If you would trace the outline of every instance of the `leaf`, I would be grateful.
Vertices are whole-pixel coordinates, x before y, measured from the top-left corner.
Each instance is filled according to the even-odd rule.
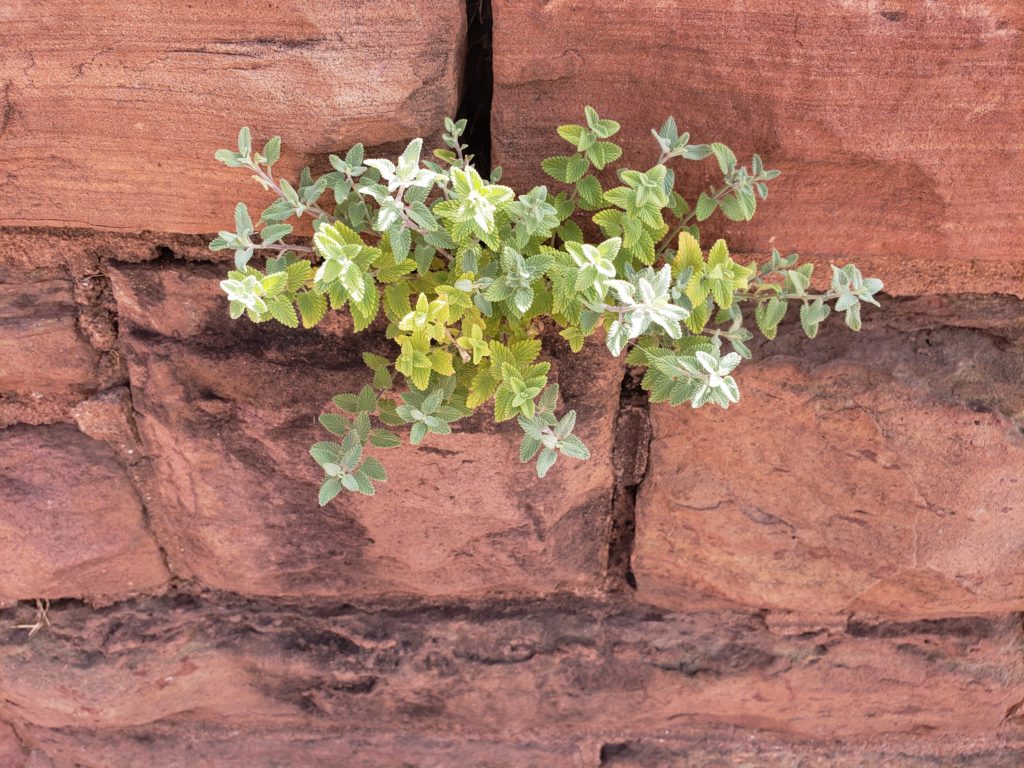
[[[720,201],[719,205],[724,215],[732,221],[748,221],[752,219],[756,211],[756,197],[752,192],[740,191],[727,196]]]
[[[309,453],[317,462],[322,465],[339,461],[341,457],[341,450],[342,446],[337,443],[326,441],[316,443],[310,447]]]
[[[262,153],[268,166],[275,164],[280,159],[281,140],[281,136],[274,136],[265,143]]]
[[[603,192],[599,180],[593,175],[583,177],[576,185],[577,192],[581,201],[587,208],[592,209],[600,207],[603,201]]]
[[[730,148],[724,144],[715,142],[710,145],[711,152],[715,155],[722,173],[727,174],[731,173],[735,168],[737,163],[736,156]]]
[[[594,166],[600,170],[621,157],[622,153],[622,148],[618,145],[612,142],[606,142],[602,141],[596,143],[586,151],[586,156]]]
[[[495,405],[494,409],[495,421],[499,423],[510,419],[517,415],[518,409],[513,403],[514,397],[514,393],[507,385],[502,385],[497,390],[495,394]]]
[[[306,328],[311,328],[321,321],[326,313],[327,303],[323,295],[311,291],[307,291],[296,295],[296,300],[302,319],[303,326]]]
[[[354,331],[359,332],[370,326],[378,314],[380,305],[380,292],[372,277],[367,273],[360,273],[364,284],[362,296],[358,301],[350,301],[350,309],[354,323]]]
[[[399,435],[389,430],[377,429],[370,432],[369,443],[375,447],[382,448],[389,448],[401,446],[401,439]]]
[[[376,409],[378,399],[372,387],[368,386],[364,386],[357,396],[356,403],[357,409],[361,412],[371,412]]]
[[[380,461],[373,457],[367,456],[360,467],[361,471],[369,478],[379,482],[383,482],[387,481],[388,477],[387,473]]]
[[[536,465],[538,477],[543,478],[554,464],[557,460],[557,453],[553,450],[545,447],[538,456]]]
[[[696,217],[698,221],[704,221],[712,215],[718,206],[718,202],[705,192],[701,192],[696,204]]]
[[[261,241],[264,244],[272,244],[278,242],[291,233],[293,228],[290,224],[279,223],[266,226],[260,233]]]
[[[579,353],[585,344],[586,336],[578,327],[570,326],[560,331],[559,335],[566,339],[569,344],[570,348],[573,353]]]
[[[336,497],[340,493],[343,488],[342,481],[337,478],[328,478],[322,484],[319,491],[319,505],[324,506]]]
[[[389,319],[395,322],[400,321],[411,309],[409,298],[410,287],[408,281],[400,281],[390,285],[384,290],[384,303],[385,311]]]
[[[350,424],[349,420],[339,414],[331,413],[324,413],[319,416],[319,423],[330,432],[336,435],[342,436],[346,434],[350,428]]]
[[[515,342],[509,347],[515,366],[522,368],[530,364],[539,356],[542,346],[541,340],[536,338]]]
[[[268,299],[266,303],[271,316],[276,320],[287,327],[294,328],[298,327],[299,321],[294,306],[290,300],[283,296],[274,298]]]
[[[433,370],[443,376],[449,376],[454,375],[453,360],[451,353],[443,350],[437,350],[430,353],[429,356]]]
[[[244,127],[240,129],[237,144],[239,153],[244,156],[250,155],[251,149],[251,133],[249,127]]]
[[[572,124],[560,125],[556,130],[559,136],[571,144],[575,147],[578,145],[581,135],[585,129],[581,126]]]
[[[540,449],[542,445],[540,440],[534,438],[527,435],[523,439],[520,446],[520,461],[523,463],[530,462]]]
[[[287,284],[287,290],[294,293],[305,287],[312,277],[313,273],[312,267],[309,261],[304,260],[295,262],[286,266]]]
[[[590,164],[586,157],[578,154],[570,157],[566,165],[565,172],[565,183],[574,183],[580,180],[586,173]]]
[[[548,175],[560,182],[567,183],[568,179],[568,166],[571,158],[568,156],[556,156],[542,160],[541,165],[543,171]]]
[[[350,413],[358,413],[360,410],[358,402],[358,396],[353,393],[341,393],[332,397],[332,402],[340,409]]]
[[[236,233],[243,236],[253,233],[253,224],[249,213],[247,207],[244,203],[240,202],[236,206],[234,215],[236,228]]]
[[[479,368],[471,381],[469,393],[466,400],[467,408],[475,409],[491,398],[498,389],[500,382],[490,366]]]
[[[758,304],[755,310],[755,319],[760,332],[768,339],[774,339],[776,335],[778,326],[784,317],[788,307],[787,301],[772,296],[768,301]]]
[[[569,435],[560,442],[559,449],[562,454],[579,460],[586,460],[590,458],[590,453],[580,438],[574,435]]]

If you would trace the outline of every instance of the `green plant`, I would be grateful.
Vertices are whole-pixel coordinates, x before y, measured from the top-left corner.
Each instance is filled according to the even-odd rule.
[[[254,153],[248,128],[240,131],[237,151],[222,149],[215,156],[230,167],[242,167],[277,198],[254,222],[243,202],[235,209],[235,230],[221,232],[209,247],[234,251],[235,268],[221,284],[228,297],[231,317],[312,327],[331,309],[349,308],[356,332],[365,330],[383,313],[396,352],[391,358],[365,353],[373,384],[333,398],[338,411],[321,415],[321,425],[340,440],[316,443],[310,452],[326,473],[319,499],[323,505],[344,489],[370,494],[388,475],[369,449],[400,445],[396,427],[409,425],[410,443],[451,432],[451,424],[490,402],[498,423],[516,418],[523,432],[520,456],[543,477],[560,455],[585,460],[590,453],[574,432],[576,412],[557,417],[558,387],[548,381],[549,363],[541,359],[541,333],[553,325],[575,353],[599,328],[612,355],[628,350],[628,363],[647,368],[642,384],[653,402],[730,405],[740,398],[733,371],[749,353],[748,307],[760,332],[771,340],[792,303],[798,306],[802,329],[812,338],[831,311],[844,312],[848,327],[859,330],[861,302],[874,303],[882,282],[863,278],[854,265],[834,269],[828,291],[811,292],[812,266],[773,250],[766,263],[737,264],[722,239],[703,252],[697,225],[718,211],[732,221],[749,221],[778,171],[765,169],[758,155],[744,168],[725,144],[691,144],[670,117],[654,135],[661,153],[649,170],[618,169],[618,185],[605,189],[598,175],[618,160],[623,150],[611,140],[620,127],[587,106],[584,125],[560,125],[557,133],[571,146],[568,153],[543,160],[543,170],[565,189],[556,193],[540,185],[520,196],[500,182],[500,169],[482,179],[461,141],[466,121],[445,120],[444,145],[429,162],[421,158],[423,140],[415,138],[396,161],[365,158],[362,144],[329,159],[334,170],[317,178],[304,168],[296,186],[272,173],[281,151],[278,136]],[[676,189],[672,159],[695,161],[715,157],[723,182],[699,194],[692,208]],[[292,231],[290,219],[313,217],[313,245],[284,243]],[[604,237],[590,244],[573,215],[584,211]],[[263,271],[250,264],[256,250],[268,255]],[[335,204],[321,207],[329,191]]]

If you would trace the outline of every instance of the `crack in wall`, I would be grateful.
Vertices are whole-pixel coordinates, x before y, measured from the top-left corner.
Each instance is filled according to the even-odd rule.
[[[467,129],[463,139],[474,156],[474,165],[484,177],[491,173],[491,112],[493,88],[493,60],[492,13],[491,0],[467,0],[466,8],[467,24],[466,56],[462,82],[462,95],[456,118],[467,120]]]
[[[613,468],[615,476],[610,513],[606,572],[612,591],[621,589],[623,582],[634,591],[638,585],[632,567],[632,560],[636,529],[636,501],[638,492],[648,470],[650,445],[652,437],[648,395],[641,387],[642,370],[628,366],[624,372],[616,420],[613,450]]]

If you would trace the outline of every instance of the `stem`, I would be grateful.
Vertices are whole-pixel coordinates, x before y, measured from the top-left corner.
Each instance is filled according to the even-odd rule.
[[[682,219],[677,227],[668,234],[656,252],[656,256],[662,256],[682,230],[690,224],[696,216],[696,203],[693,209]],[[732,188],[726,184],[712,195],[712,199],[718,201]]]
[[[446,325],[445,330],[448,339],[455,347],[464,363],[468,363],[472,359],[470,354],[468,351],[461,348],[452,334],[450,329]]]
[[[603,311],[611,312],[618,314],[627,314],[630,312],[634,311],[635,307],[620,307],[604,304],[602,306]]]
[[[734,299],[741,301],[748,300],[766,300],[772,298],[778,298],[784,300],[800,300],[805,304],[820,299],[826,302],[840,297],[840,293],[829,291],[824,293],[818,294],[773,293],[767,292],[738,292],[734,293]]]
[[[272,175],[263,170],[260,166],[254,164],[249,166],[280,198],[286,199],[282,189],[274,179]],[[337,218],[317,205],[307,205],[303,204],[306,210],[313,213],[327,217],[332,223],[337,221]]]
[[[314,252],[314,248],[309,246],[285,244],[286,243],[276,243],[272,244],[253,244],[254,250],[275,250],[280,252],[292,250],[302,252]]]

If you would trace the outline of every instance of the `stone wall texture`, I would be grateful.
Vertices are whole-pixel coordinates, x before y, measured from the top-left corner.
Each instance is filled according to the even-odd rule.
[[[1024,6],[1017,0],[671,0],[546,0],[218,3],[8,0],[0,14],[0,768],[363,766],[901,768],[1024,766],[1024,144]],[[354,337],[344,316],[306,332],[230,321],[216,286],[228,264],[204,246],[254,186],[211,159],[243,125],[284,136],[283,174],[361,141],[376,148],[431,134],[464,100],[476,114],[487,94],[464,78],[482,47],[473,20],[493,14],[492,158],[516,187],[541,182],[539,160],[561,150],[553,127],[577,119],[585,102],[622,122],[626,158],[640,165],[657,157],[649,131],[671,113],[696,141],[723,140],[785,172],[751,225],[707,224],[741,251],[797,250],[821,265],[854,260],[886,281],[888,294],[858,335],[830,325],[811,343],[790,323],[739,372],[745,400],[727,412],[648,405],[632,374],[595,346],[573,356],[556,336],[543,349],[595,455],[589,463],[560,463],[542,483],[518,463],[515,431],[472,418],[436,447],[396,449],[384,462],[403,475],[380,496],[315,505],[316,467],[303,459],[324,401],[367,380],[359,355],[389,343],[374,332]],[[711,179],[709,167],[679,168],[689,190]]]

